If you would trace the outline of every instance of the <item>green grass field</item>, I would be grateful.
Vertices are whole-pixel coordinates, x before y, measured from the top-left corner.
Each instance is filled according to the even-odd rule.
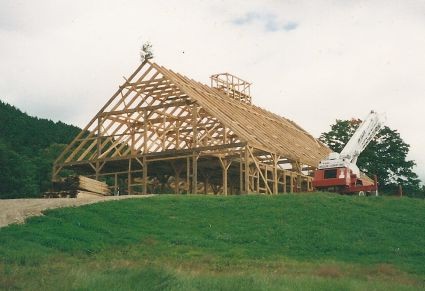
[[[144,199],[134,199],[101,203],[74,208],[66,208],[47,211],[44,216],[31,218],[25,225],[13,225],[0,229],[0,289],[53,290],[308,290],[425,290],[425,201],[420,199],[373,197],[352,197],[327,194],[299,194],[272,196],[177,196],[165,195]]]

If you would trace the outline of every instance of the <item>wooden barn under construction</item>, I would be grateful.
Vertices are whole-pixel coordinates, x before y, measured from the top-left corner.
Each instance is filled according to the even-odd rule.
[[[251,104],[250,83],[227,73],[212,75],[210,86],[202,84],[149,61],[145,61],[140,65],[81,132],[66,148],[53,164],[53,181],[71,171],[107,182],[113,192],[123,194],[176,193],[235,194],[258,193],[272,194],[312,190],[311,174],[321,159],[330,152],[328,148],[292,121]]]

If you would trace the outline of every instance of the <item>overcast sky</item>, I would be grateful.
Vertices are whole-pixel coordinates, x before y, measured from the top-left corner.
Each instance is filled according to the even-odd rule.
[[[0,0],[0,99],[12,104],[32,115],[84,126],[121,84],[139,64],[139,49],[146,40],[154,45],[155,62],[209,85],[209,76],[214,73],[230,72],[252,83],[253,103],[293,120],[317,137],[337,119],[362,118],[372,109],[387,114],[388,126],[399,131],[402,137],[411,147],[409,158],[417,161],[416,171],[425,182],[425,1],[265,1],[160,1],[82,1],[39,1]]]

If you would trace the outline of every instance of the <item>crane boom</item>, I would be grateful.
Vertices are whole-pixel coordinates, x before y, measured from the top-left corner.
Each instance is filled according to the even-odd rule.
[[[362,152],[383,126],[385,121],[385,117],[373,111],[372,110],[360,125],[341,152],[340,155],[341,158],[345,158],[349,160],[355,164],[360,153]]]

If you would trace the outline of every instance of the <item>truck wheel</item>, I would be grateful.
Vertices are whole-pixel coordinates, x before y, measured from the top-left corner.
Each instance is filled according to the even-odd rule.
[[[363,191],[359,191],[358,196],[365,196],[365,192]]]

